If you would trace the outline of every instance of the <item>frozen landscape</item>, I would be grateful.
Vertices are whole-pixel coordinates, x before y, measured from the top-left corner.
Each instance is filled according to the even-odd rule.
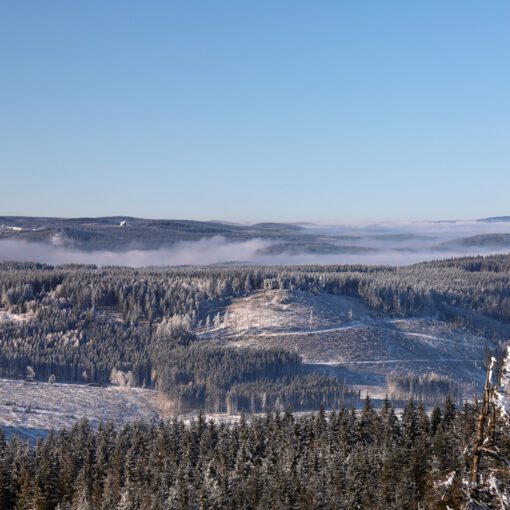
[[[203,316],[194,329],[199,341],[227,349],[252,349],[256,351],[277,348],[297,353],[303,361],[305,372],[332,375],[362,394],[370,394],[377,404],[388,392],[388,377],[391,373],[422,375],[435,374],[456,382],[462,390],[462,398],[471,400],[484,380],[484,348],[494,346],[489,340],[444,322],[436,316],[392,318],[368,308],[360,299],[342,295],[293,290],[267,289],[255,291],[244,297],[235,297],[223,303],[212,303],[201,311]],[[143,388],[36,382],[28,383],[18,380],[1,379],[0,384],[0,420],[9,433],[17,432],[31,438],[45,434],[47,430],[69,426],[85,417],[96,425],[101,421],[112,421],[121,424],[140,419],[153,420],[172,416],[162,395],[154,389]],[[33,312],[17,313],[0,310],[0,323],[29,324],[37,319]],[[104,308],[97,311],[97,318],[102,323],[126,327],[122,314]],[[208,416],[223,420],[239,419],[235,414],[209,412]],[[65,333],[63,337],[79,343],[78,337]]]
[[[323,409],[336,438],[341,413],[351,412],[351,435],[363,429],[368,416],[394,417],[394,441],[403,441],[409,413],[417,413],[432,446],[446,427],[470,427],[483,416],[484,426],[471,431],[471,447],[487,450],[487,426],[502,432],[508,421],[509,361],[499,362],[508,340],[510,311],[509,281],[510,260],[509,256],[477,256],[404,266],[321,265],[253,266],[238,263],[170,268],[140,268],[72,265],[52,266],[39,263],[7,262],[0,265],[0,425],[11,445],[18,445],[17,437],[31,445],[54,440],[48,431],[60,431],[58,442],[82,433],[109,434],[108,430],[123,430],[126,435],[175,427],[234,430],[260,426],[275,411],[296,423],[314,423],[316,411]],[[487,243],[490,251],[507,242],[505,235],[443,242],[457,248]],[[285,244],[285,249],[275,248],[273,239],[257,256],[297,257],[303,245]],[[454,483],[454,470],[442,474],[443,493]],[[455,447],[476,467],[474,456],[461,441]],[[217,255],[229,252],[230,246],[216,238]],[[390,242],[416,242],[401,232]],[[455,424],[446,422],[449,411],[457,416]],[[385,244],[388,236],[374,236],[375,242]],[[459,439],[455,430],[448,441],[452,444]],[[210,242],[194,241],[207,251]],[[8,237],[25,230],[7,229]],[[488,359],[491,369],[486,381]],[[139,260],[147,260],[139,250]]]
[[[94,387],[85,385],[36,382],[28,383],[18,380],[0,379],[0,424],[9,435],[16,433],[25,438],[34,439],[40,436],[45,436],[50,429],[57,430],[69,427],[85,417],[95,427],[101,422],[111,421],[120,426],[134,420],[155,420],[164,416],[160,404],[160,399],[156,391],[138,388]]]
[[[0,510],[510,510],[510,65],[510,2],[349,2],[29,1],[0,3]]]
[[[387,374],[392,371],[426,374],[432,372],[450,377],[465,384],[467,399],[473,398],[472,386],[484,381],[484,349],[494,346],[490,340],[451,326],[433,316],[392,319],[369,310],[359,299],[343,296],[296,291],[264,290],[243,298],[234,299],[228,306],[211,309],[211,317],[219,312],[221,319],[216,327],[213,320],[209,329],[200,328],[199,335],[229,346],[266,349],[273,347],[281,347],[298,353],[305,363],[316,369],[335,374],[351,385],[380,394],[385,392]]]

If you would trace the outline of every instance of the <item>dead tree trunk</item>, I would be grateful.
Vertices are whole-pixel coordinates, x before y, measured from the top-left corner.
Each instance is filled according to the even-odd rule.
[[[481,460],[482,462],[483,449],[486,442],[486,431],[491,411],[491,404],[493,389],[491,380],[492,378],[492,371],[494,367],[495,360],[492,356],[487,372],[485,385],[484,389],[482,406],[479,412],[477,423],[476,434],[473,446],[473,454],[471,466],[471,482],[476,489],[479,486],[480,482]]]

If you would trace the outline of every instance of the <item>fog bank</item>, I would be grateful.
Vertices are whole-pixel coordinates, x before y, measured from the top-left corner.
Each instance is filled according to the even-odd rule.
[[[305,225],[302,231],[304,239],[290,242],[285,237],[268,239],[259,238],[240,241],[233,241],[221,236],[205,237],[196,241],[177,242],[169,247],[146,250],[134,247],[123,250],[82,250],[66,243],[65,239],[55,235],[49,243],[33,242],[12,238],[0,240],[0,261],[30,261],[47,263],[54,265],[72,263],[76,264],[113,265],[136,267],[153,266],[204,265],[228,263],[261,264],[372,264],[405,265],[423,261],[463,256],[510,253],[510,244],[505,237],[510,231],[510,222],[424,222],[420,223],[386,223],[351,226],[335,226]],[[472,236],[482,237],[473,241]]]

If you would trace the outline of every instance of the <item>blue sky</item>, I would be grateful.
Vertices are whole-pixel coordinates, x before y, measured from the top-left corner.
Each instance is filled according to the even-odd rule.
[[[471,218],[510,214],[508,194],[510,187],[510,3],[505,1],[280,1],[92,1],[73,2],[7,1],[0,3],[0,140],[1,214],[74,216],[125,215],[164,218],[212,219],[238,221],[306,221],[337,223],[362,221]]]

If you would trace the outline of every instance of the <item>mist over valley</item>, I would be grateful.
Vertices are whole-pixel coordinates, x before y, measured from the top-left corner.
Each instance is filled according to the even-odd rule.
[[[422,261],[470,255],[507,253],[510,249],[510,220],[506,217],[486,220],[468,221],[373,223],[358,225],[330,225],[272,223],[246,224],[176,220],[151,220],[119,216],[115,217],[66,219],[56,218],[0,217],[0,260],[36,261],[54,264],[70,263],[140,267],[150,266],[201,265],[229,263],[248,264],[368,264],[407,265]]]

